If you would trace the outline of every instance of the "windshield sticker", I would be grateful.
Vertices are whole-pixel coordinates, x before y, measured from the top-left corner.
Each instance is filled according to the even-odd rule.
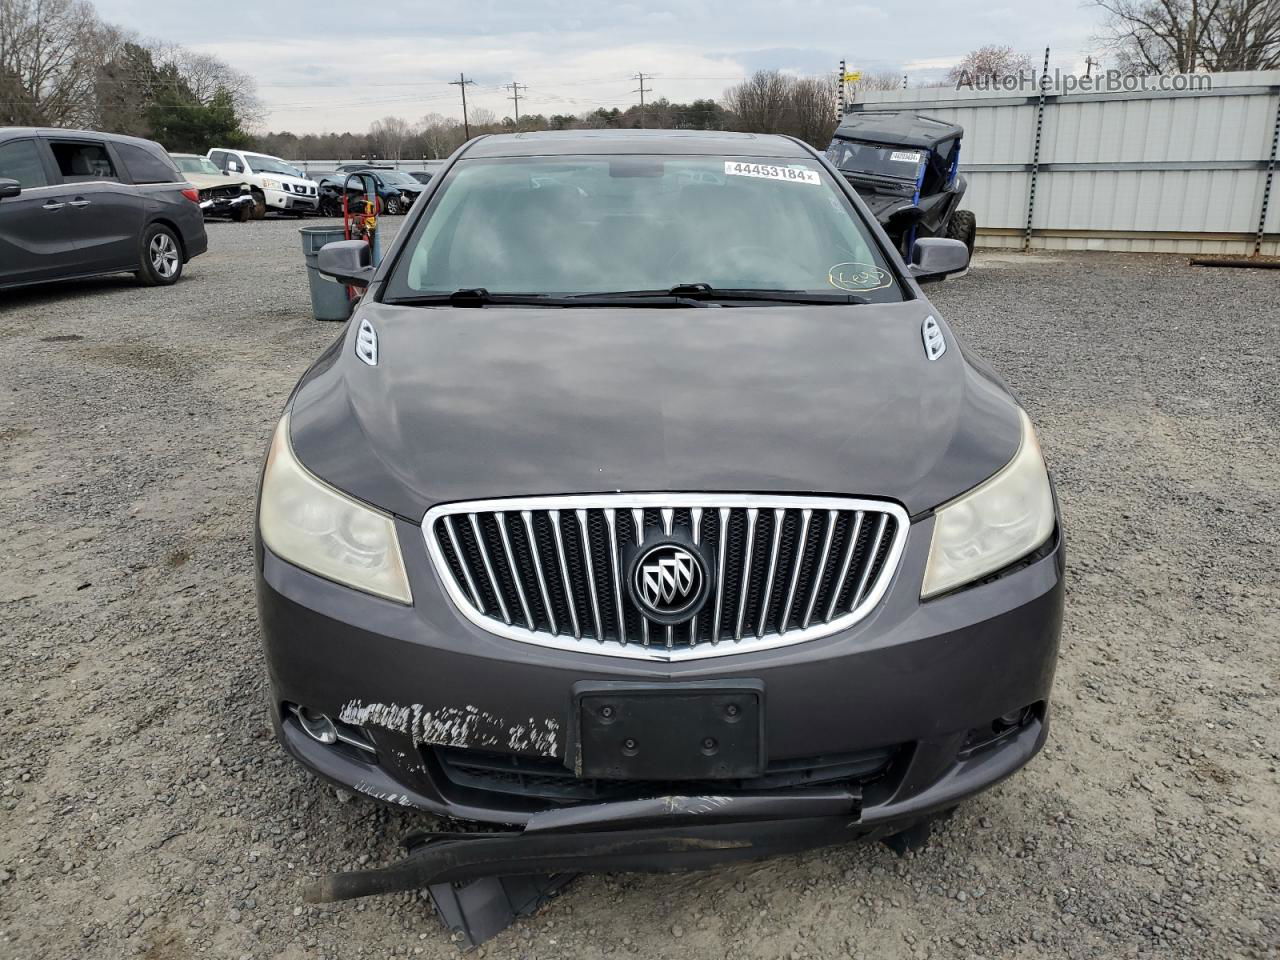
[[[918,163],[922,157],[919,151],[895,151],[891,153],[890,161],[901,162]]]
[[[726,161],[723,169],[726,175],[750,177],[777,180],[785,182],[820,185],[821,179],[816,171],[805,167],[784,166]]]
[[[852,262],[837,263],[829,269],[828,282],[838,289],[854,292],[865,292],[888,287],[892,282],[892,277],[888,272],[871,264]]]

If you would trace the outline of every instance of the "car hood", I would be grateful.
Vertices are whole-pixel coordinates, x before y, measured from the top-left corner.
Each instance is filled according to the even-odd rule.
[[[184,179],[199,190],[210,189],[220,187],[238,187],[245,182],[229,176],[192,173],[183,173]]]
[[[303,378],[292,403],[291,439],[297,457],[325,482],[415,522],[435,504],[468,499],[620,491],[786,492],[881,497],[901,502],[912,514],[937,506],[989,477],[1013,457],[1021,436],[1015,402],[1003,388],[969,363],[944,325],[950,348],[935,362],[925,356],[920,325],[933,312],[926,300],[887,305],[681,309],[404,308],[372,303],[360,307],[345,333]],[[370,367],[353,353],[360,319],[370,320],[379,338],[379,363]]]

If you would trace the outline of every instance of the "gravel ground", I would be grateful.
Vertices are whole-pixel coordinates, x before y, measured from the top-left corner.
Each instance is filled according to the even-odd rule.
[[[1189,268],[1181,257],[985,255],[967,278],[936,287],[936,300],[971,346],[997,365],[1028,405],[1058,479],[1070,547],[1069,596],[1049,747],[1022,773],[962,808],[923,851],[900,861],[881,845],[859,844],[702,875],[584,878],[536,917],[519,923],[483,948],[487,957],[1043,957],[1274,958],[1280,955],[1280,615],[1276,313],[1280,274]],[[289,387],[339,328],[310,320],[295,222],[211,225],[211,247],[174,290],[138,289],[127,277],[0,295],[0,719],[0,957],[332,958],[457,955],[424,896],[407,894],[319,908],[301,904],[301,881],[331,870],[396,859],[398,837],[425,819],[323,789],[272,742],[264,720],[265,685],[252,596],[251,511],[259,461]]]

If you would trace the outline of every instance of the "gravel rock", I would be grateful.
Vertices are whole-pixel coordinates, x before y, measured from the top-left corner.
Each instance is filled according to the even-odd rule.
[[[486,946],[485,957],[821,957],[1272,958],[1280,951],[1280,644],[1280,574],[1276,568],[1279,425],[1275,273],[1188,268],[1185,258],[1072,253],[1030,256],[986,252],[967,278],[931,287],[930,295],[972,348],[992,362],[1028,406],[1058,483],[1069,543],[1068,600],[1048,747],[1026,770],[961,808],[922,851],[900,861],[881,845],[861,843],[698,875],[590,877]],[[310,320],[297,221],[210,225],[211,249],[174,289],[140,289],[128,277],[9,292],[0,303],[0,720],[0,956],[457,957],[457,950],[420,892],[319,907],[302,905],[300,884],[325,872],[396,859],[404,833],[433,826],[429,818],[330,791],[282,754],[264,726],[266,689],[253,601],[251,528],[255,482],[270,433],[295,379],[341,328]]]

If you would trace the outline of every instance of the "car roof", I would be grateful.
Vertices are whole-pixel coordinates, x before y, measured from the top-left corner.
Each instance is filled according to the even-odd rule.
[[[603,154],[690,155],[712,155],[793,158],[813,158],[808,148],[794,139],[777,135],[701,130],[596,129],[588,130],[545,131],[490,135],[475,140],[465,149],[464,158],[484,158]]]
[[[81,137],[107,140],[115,142],[126,142],[151,147],[160,146],[157,142],[149,139],[99,131],[50,127],[16,127],[0,126],[0,140],[34,136],[51,137]]]
[[[939,119],[903,111],[863,111],[844,116],[835,133],[835,137],[850,139],[928,148],[932,148],[942,142],[963,135],[963,127]]]

